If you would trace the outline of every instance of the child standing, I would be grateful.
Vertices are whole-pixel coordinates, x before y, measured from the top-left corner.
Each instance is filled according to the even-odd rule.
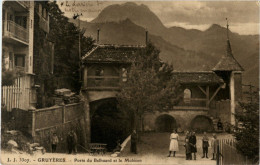
[[[203,158],[205,158],[205,155],[207,159],[208,157],[208,151],[209,143],[209,139],[206,132],[204,132],[204,135],[202,141],[203,155],[202,159]]]
[[[59,142],[58,137],[56,133],[53,133],[52,140],[51,139],[52,143],[52,153],[55,153],[56,151],[57,146],[58,142]]]
[[[191,146],[189,142],[189,139],[185,139],[185,143],[184,146],[186,150],[186,160],[192,160],[191,150]]]

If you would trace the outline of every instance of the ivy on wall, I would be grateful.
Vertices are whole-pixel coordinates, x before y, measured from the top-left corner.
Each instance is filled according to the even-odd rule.
[[[85,52],[93,47],[94,40],[91,38],[86,38],[84,35],[84,30],[79,30],[74,24],[69,22],[69,18],[65,17],[63,13],[59,8],[55,1],[51,2],[41,1],[43,2],[38,1],[35,6],[35,11],[34,50],[34,63],[35,83],[40,85],[39,93],[37,101],[38,103],[38,107],[44,107],[50,105],[48,100],[53,94],[55,89],[62,88],[67,88],[77,93],[79,92],[81,86],[81,82],[79,78],[79,45],[79,35],[80,33],[81,47],[81,57]],[[39,25],[39,21],[40,17],[37,12],[39,3],[41,3],[44,9],[45,7],[49,14],[49,27],[50,31],[47,34]],[[54,61],[52,62],[52,53],[54,54]],[[54,50],[52,50],[52,43],[54,46]],[[52,73],[52,63],[54,68]]]

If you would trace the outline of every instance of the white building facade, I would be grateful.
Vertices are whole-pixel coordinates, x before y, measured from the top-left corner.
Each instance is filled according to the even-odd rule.
[[[2,86],[2,103],[6,106],[8,111],[11,111],[12,108],[19,108],[27,110],[32,108],[36,105],[34,85],[33,62],[33,53],[34,31],[34,1],[5,1],[1,3],[3,8],[2,13],[2,61],[2,71],[13,71],[16,73],[20,73],[15,82],[12,86]]]

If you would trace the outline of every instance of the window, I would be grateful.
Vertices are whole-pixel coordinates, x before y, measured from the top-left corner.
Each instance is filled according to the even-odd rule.
[[[13,53],[11,52],[9,52],[9,68],[12,69],[13,67]]]
[[[25,16],[16,16],[15,19],[15,23],[25,28],[26,30],[27,26],[27,17]]]
[[[23,23],[22,25],[26,30],[27,26],[27,17],[23,17]]]
[[[47,9],[45,7],[43,10],[43,16],[46,20],[47,18]]]
[[[9,21],[13,21],[13,15],[9,13],[7,13],[7,20]],[[10,23],[7,23],[7,30],[10,31]]]
[[[5,20],[5,9],[3,9],[2,12],[2,17],[4,18],[2,18],[4,22]]]
[[[191,90],[189,89],[185,89],[184,92],[184,102],[186,103],[190,103],[191,101]]]
[[[5,66],[5,49],[2,49],[2,69],[6,69]]]
[[[38,10],[39,15],[42,15],[42,6],[43,5],[39,4],[39,12]]]
[[[42,8],[42,17],[45,18],[46,13],[46,9],[44,8]]]
[[[2,49],[2,61],[5,57],[5,49]]]
[[[23,54],[16,54],[14,55],[15,57],[15,66],[18,67],[25,67],[25,55]]]
[[[122,81],[125,82],[127,81],[127,69],[126,68],[122,68]]]
[[[98,67],[95,72],[95,76],[97,76],[96,80],[101,80],[101,78],[98,78],[104,76],[104,69],[102,67]]]
[[[13,21],[13,15],[8,13],[8,20]]]

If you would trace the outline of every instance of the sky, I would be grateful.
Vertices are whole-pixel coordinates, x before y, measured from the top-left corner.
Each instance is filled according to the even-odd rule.
[[[226,22],[225,18],[227,17],[229,21],[229,27],[231,31],[236,32],[240,34],[259,34],[259,1],[193,1],[133,1],[139,5],[143,4],[147,6],[151,11],[155,13],[166,27],[179,26],[188,29],[194,29],[205,30],[213,24],[218,24],[222,26],[226,26]],[[106,7],[113,4],[121,4],[127,1],[99,1],[95,0],[93,1],[58,1],[59,6],[66,16],[71,17],[76,13],[82,13],[81,19],[83,20],[90,21],[97,17],[100,12]]]

